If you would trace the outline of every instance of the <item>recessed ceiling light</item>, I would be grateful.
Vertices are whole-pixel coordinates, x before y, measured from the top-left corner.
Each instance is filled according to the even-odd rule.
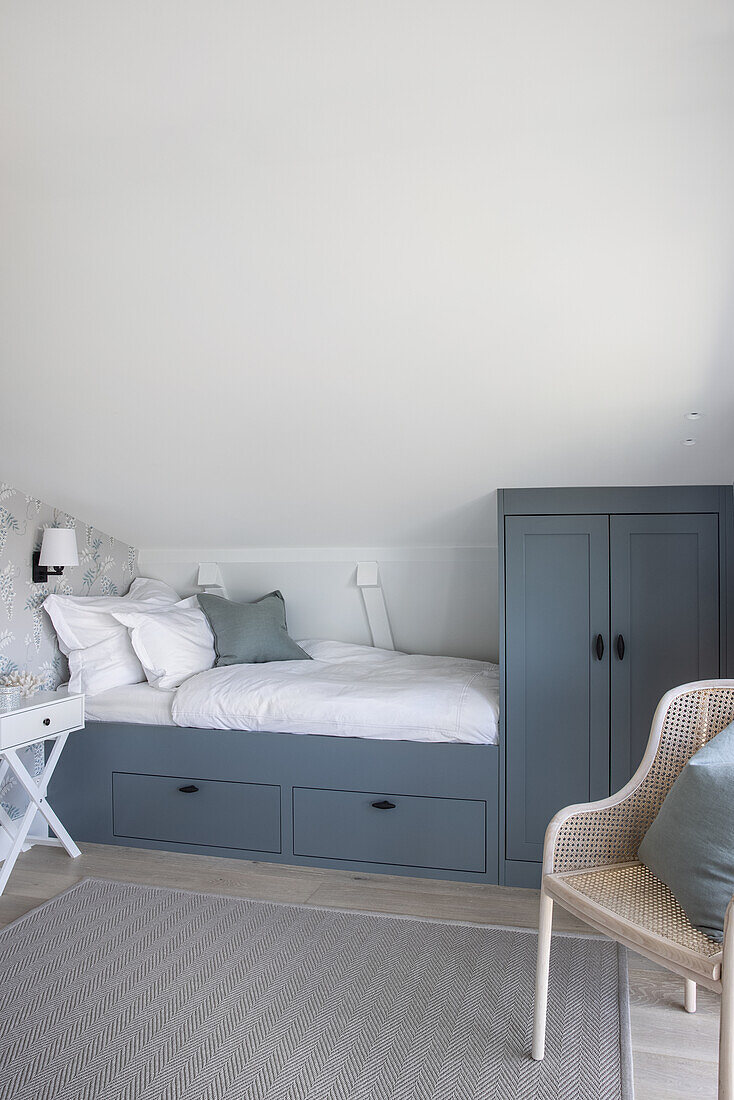
[[[701,417],[701,413],[697,411],[692,411],[685,414],[685,418],[692,421],[699,420]]]
[[[695,438],[689,437],[682,440],[682,444],[687,447],[690,447],[696,445],[697,441]]]

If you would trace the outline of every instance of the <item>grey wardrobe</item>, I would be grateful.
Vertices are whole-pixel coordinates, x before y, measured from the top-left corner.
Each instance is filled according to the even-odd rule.
[[[564,805],[601,798],[624,785],[641,761],[657,701],[670,687],[690,681],[727,675],[727,629],[732,602],[726,598],[733,571],[727,568],[727,545],[731,548],[732,487],[697,487],[507,490],[499,491],[500,608],[502,684],[502,767],[504,775],[500,861],[507,885],[537,885],[545,828],[555,812]]]

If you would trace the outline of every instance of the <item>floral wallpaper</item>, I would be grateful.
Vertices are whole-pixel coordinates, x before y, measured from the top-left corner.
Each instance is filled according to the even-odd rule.
[[[71,595],[124,595],[135,575],[137,558],[135,549],[0,481],[0,677],[15,672],[30,672],[40,679],[42,689],[51,690],[69,678],[66,658],[60,653],[51,621],[42,609],[43,600],[52,592]],[[66,567],[63,575],[49,578],[48,583],[36,584],[32,581],[31,554],[40,547],[43,529],[54,526],[76,529],[80,565],[74,568]],[[25,805],[12,779],[0,789],[0,801],[13,819],[19,816]],[[35,758],[35,774],[42,767],[43,746],[35,746],[25,752]]]
[[[124,595],[135,575],[136,557],[135,549],[4,483],[0,483],[0,676],[17,671],[30,671],[41,678],[43,689],[51,690],[69,677],[66,662],[59,650],[51,622],[42,609],[43,600],[51,593],[85,595]],[[54,526],[76,529],[79,554],[79,567],[66,567],[63,576],[52,577],[44,584],[32,583],[31,552],[40,548],[43,529]]]

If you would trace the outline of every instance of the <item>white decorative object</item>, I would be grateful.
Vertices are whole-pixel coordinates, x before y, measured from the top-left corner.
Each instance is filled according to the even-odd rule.
[[[44,683],[44,678],[36,675],[30,671],[24,670],[6,674],[2,679],[2,686],[9,688],[16,688],[21,696],[25,698],[29,698],[42,688]]]
[[[36,695],[32,702],[23,705],[8,713],[0,713],[0,787],[10,771],[30,800],[20,819],[14,821],[0,804],[0,823],[11,839],[11,845],[0,870],[0,895],[4,890],[11,872],[27,838],[36,814],[40,813],[55,836],[51,837],[33,837],[34,843],[64,847],[72,858],[79,856],[80,851],[46,800],[47,788],[69,734],[84,727],[84,695],[60,695],[54,692],[44,692]],[[46,740],[53,740],[55,744],[40,775],[34,777],[29,773],[19,755],[18,749]]]

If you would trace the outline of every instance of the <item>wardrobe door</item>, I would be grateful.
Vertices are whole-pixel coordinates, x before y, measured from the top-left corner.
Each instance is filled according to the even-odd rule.
[[[609,774],[609,632],[608,516],[506,516],[505,521],[505,563],[506,857],[511,860],[540,861],[546,826],[555,812],[565,805],[607,795]]]
[[[620,789],[636,770],[644,753],[655,709],[662,695],[672,687],[692,681],[719,677],[719,538],[717,514],[613,515],[610,520],[612,659],[611,758],[611,790]]]

